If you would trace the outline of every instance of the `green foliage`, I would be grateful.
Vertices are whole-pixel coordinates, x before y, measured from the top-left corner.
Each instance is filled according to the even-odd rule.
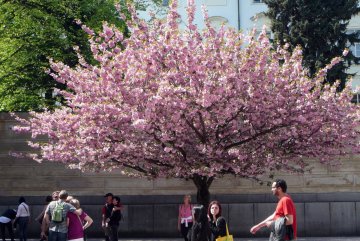
[[[51,90],[55,87],[62,89],[66,87],[54,81],[46,72],[49,67],[49,57],[57,61],[62,61],[70,66],[75,66],[78,61],[76,53],[72,48],[77,45],[87,61],[93,62],[90,52],[87,34],[76,24],[75,19],[79,19],[88,26],[96,30],[100,29],[103,21],[114,24],[124,31],[126,27],[123,21],[118,17],[113,0],[29,0],[0,0],[0,111],[15,111],[38,110],[45,108],[53,108],[56,102],[62,100],[53,98]]]
[[[359,42],[358,33],[347,33],[347,26],[351,18],[359,12],[358,4],[358,0],[282,0],[263,0],[269,7],[268,15],[272,22],[272,30],[274,33],[274,43],[282,45],[286,43],[290,43],[290,50],[294,49],[298,44],[302,47],[304,56],[303,63],[309,70],[309,74],[312,76],[320,69],[330,62],[332,58],[342,55],[343,50],[355,42]],[[333,84],[336,80],[340,79],[341,83],[338,90],[343,89],[350,74],[346,73],[346,69],[348,69],[351,63],[356,63],[360,60],[350,52],[345,58],[344,62],[339,64],[329,71],[326,82]]]

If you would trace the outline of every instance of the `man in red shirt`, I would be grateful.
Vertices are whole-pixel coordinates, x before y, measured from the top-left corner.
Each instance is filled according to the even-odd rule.
[[[272,185],[272,192],[279,200],[275,212],[267,218],[250,229],[250,232],[254,234],[261,228],[266,226],[269,228],[273,222],[282,217],[285,217],[287,230],[291,230],[292,227],[293,235],[292,239],[286,234],[285,240],[295,240],[297,239],[297,232],[296,211],[295,206],[293,201],[290,196],[286,193],[287,189],[287,185],[285,181],[281,179],[277,179]]]

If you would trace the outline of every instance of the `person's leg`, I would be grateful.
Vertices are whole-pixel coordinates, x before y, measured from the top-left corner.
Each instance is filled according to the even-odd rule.
[[[118,226],[111,226],[111,235],[110,240],[113,241],[118,241]]]
[[[0,229],[2,240],[2,241],[6,241],[5,234],[5,224],[4,223],[0,223]]]
[[[105,237],[105,241],[109,241],[109,237],[107,229],[107,227],[102,227],[104,232]]]
[[[49,230],[48,241],[59,241],[57,239],[59,238],[57,236],[58,232],[50,231]]]
[[[13,229],[12,222],[8,222],[6,225],[7,229],[8,229],[9,235],[11,239],[11,241],[14,241],[15,239],[15,237]],[[5,228],[4,226],[4,230],[5,232]]]
[[[19,240],[22,241],[26,241],[24,240],[25,238],[25,234],[24,236],[25,232],[26,224],[27,219],[23,217],[20,217],[18,221],[19,233]]]
[[[184,239],[184,241],[188,241],[187,235],[188,231],[188,227],[185,227],[185,223],[182,223],[181,226],[181,232],[182,236]]]
[[[27,241],[27,232],[29,221],[29,217],[25,217],[27,218],[24,218],[23,231],[23,240],[26,241]]]
[[[66,241],[67,239],[67,233],[58,233],[58,241]]]

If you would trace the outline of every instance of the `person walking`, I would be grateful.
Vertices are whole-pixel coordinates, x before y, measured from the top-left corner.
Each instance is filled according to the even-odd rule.
[[[190,236],[189,241],[209,241],[210,235],[210,231],[208,219],[206,210],[205,210],[204,206],[200,205],[202,206],[197,206],[193,207],[192,211],[193,215],[193,225],[189,232],[192,235],[188,235]]]
[[[271,232],[270,236],[270,240],[297,240],[297,230],[296,209],[293,201],[291,197],[286,193],[287,189],[287,185],[284,179],[277,179],[272,185],[272,191],[273,195],[277,197],[279,201],[278,202],[275,212],[267,218],[261,222],[257,224],[250,229],[250,232],[254,234],[263,227],[268,227]],[[284,231],[280,230],[275,230],[279,227],[283,227],[280,225],[275,225],[278,220],[280,221],[283,220],[285,229]],[[280,237],[280,239],[275,239],[274,237],[279,235],[280,232],[285,237]]]
[[[209,224],[211,233],[210,234],[210,241],[214,241],[218,238],[221,237],[226,236],[226,226],[227,224],[225,219],[222,215],[222,210],[220,202],[216,201],[212,201],[209,205],[208,210]]]
[[[8,230],[9,235],[11,239],[11,241],[14,241],[14,236],[12,220],[14,220],[16,216],[16,212],[17,213],[15,209],[7,209],[0,217],[0,229],[1,233],[2,241],[6,241],[5,228],[9,229]]]
[[[68,196],[67,190],[62,190],[59,194],[59,200],[50,202],[46,210],[45,215],[45,220],[49,225],[49,234],[48,241],[67,241],[67,234],[68,230],[67,225],[67,221],[66,217],[68,212],[76,212],[77,215],[81,215],[81,211],[76,210],[74,206],[70,204],[65,202]],[[45,237],[45,234],[42,230],[41,237]]]
[[[88,228],[93,222],[93,219],[89,216],[80,208],[80,203],[78,199],[73,198],[70,200],[70,204],[74,206],[77,210],[81,211],[81,215],[78,216],[76,213],[68,212],[67,215],[68,237],[68,241],[84,241],[84,230]]]
[[[189,195],[185,195],[183,199],[183,205],[182,203],[179,207],[178,222],[178,229],[181,233],[184,239],[184,241],[188,241],[188,235],[189,231],[192,227],[193,224],[192,213],[191,196]]]
[[[27,239],[27,230],[28,224],[30,220],[30,213],[29,206],[27,205],[24,197],[20,197],[19,200],[19,205],[17,209],[16,217],[14,223],[18,223],[19,240],[22,241],[26,241]]]
[[[103,207],[102,208],[102,227],[104,231],[105,237],[105,241],[110,241],[109,234],[110,236],[110,232],[107,221],[105,220],[108,220],[111,214],[113,207],[113,195],[112,193],[108,193],[104,195],[106,201]]]

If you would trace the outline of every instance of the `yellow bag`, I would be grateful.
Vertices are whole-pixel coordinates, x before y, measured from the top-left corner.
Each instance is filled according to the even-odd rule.
[[[226,223],[226,236],[217,238],[216,241],[234,241],[233,236],[229,234],[228,227]]]

